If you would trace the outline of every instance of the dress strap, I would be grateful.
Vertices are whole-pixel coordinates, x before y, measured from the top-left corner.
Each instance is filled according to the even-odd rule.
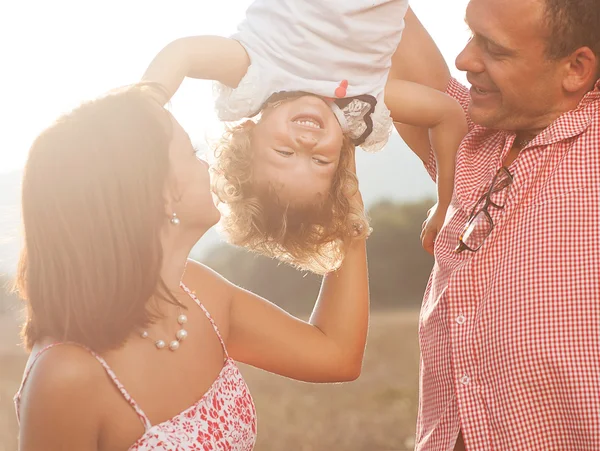
[[[68,342],[59,342],[48,345],[40,350],[34,357],[31,363],[25,371],[21,386],[14,398],[17,414],[17,418],[19,421],[19,406],[23,388],[33,366],[42,354],[48,350],[56,346],[65,344],[77,346],[89,352],[102,366],[114,384],[135,411],[140,419],[146,431],[152,427],[151,422],[145,414],[129,394],[121,383],[105,360],[99,355],[87,347],[78,343]]]
[[[84,346],[78,345],[89,351],[103,367],[108,375],[111,379],[114,384],[122,394],[126,401],[130,404],[137,414],[145,429],[147,432],[152,426],[150,420],[136,402],[127,391],[122,384],[118,379],[113,371],[104,359],[100,356],[90,349]]]
[[[189,289],[183,282],[180,282],[180,286],[190,297],[202,310],[210,322],[222,346],[225,357],[229,359],[229,355],[226,348],[224,341],[214,320],[211,315],[208,311],[203,305],[197,297],[194,292]]]

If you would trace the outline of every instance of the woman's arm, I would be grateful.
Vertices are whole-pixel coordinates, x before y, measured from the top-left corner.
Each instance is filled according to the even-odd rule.
[[[365,240],[356,240],[350,245],[340,270],[325,275],[315,307],[308,322],[295,318],[273,304],[245,290],[232,286],[229,335],[227,344],[232,358],[286,377],[309,382],[336,382],[354,380],[360,375],[368,327],[369,298]]]
[[[299,380],[313,382],[338,382],[356,379],[360,375],[368,328],[369,308],[369,296],[365,239],[351,241],[342,265],[338,270],[325,276],[315,307],[309,321],[304,321],[294,317],[270,302],[231,283],[199,263],[189,261],[183,281],[191,287],[198,288],[208,297],[208,289],[212,296],[224,299],[217,304],[228,309],[219,327],[224,336],[229,353],[234,359],[277,374]]]
[[[249,57],[244,48],[238,41],[228,38],[213,36],[192,36],[178,39],[170,43],[160,51],[150,64],[142,78],[143,81],[155,82],[163,86],[166,90],[165,104],[177,90],[185,77],[201,79],[215,80],[231,87],[236,87],[247,71],[250,61]]]

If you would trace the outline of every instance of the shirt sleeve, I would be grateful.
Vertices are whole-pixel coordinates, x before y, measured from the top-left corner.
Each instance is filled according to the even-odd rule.
[[[463,85],[454,78],[451,78],[449,83],[446,89],[445,93],[456,100],[461,106],[464,110],[468,125],[468,131],[470,132],[474,128],[474,124],[472,121],[468,112],[468,109],[470,101],[470,96],[469,89]]]
[[[462,107],[465,114],[468,126],[468,132],[471,132],[474,127],[474,124],[469,115],[468,110],[470,99],[469,89],[452,77],[449,82],[447,87],[445,93],[457,101]],[[437,168],[435,155],[432,148],[430,149],[428,161],[424,164],[428,173],[435,183],[437,179]]]

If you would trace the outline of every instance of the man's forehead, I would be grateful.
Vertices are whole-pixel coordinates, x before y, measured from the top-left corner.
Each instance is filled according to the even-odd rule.
[[[470,0],[466,10],[465,21],[473,33],[480,35],[492,42],[504,47],[513,47],[529,35],[539,36],[545,11],[545,0]]]
[[[542,18],[546,10],[546,5],[545,0],[470,0],[467,6],[465,20],[470,26],[471,22],[478,22],[484,19],[495,19],[503,21],[508,19],[512,22],[517,18],[529,20]]]

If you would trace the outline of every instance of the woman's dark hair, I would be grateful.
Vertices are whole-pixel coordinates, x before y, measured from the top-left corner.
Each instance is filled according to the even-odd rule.
[[[137,85],[120,89],[82,105],[60,118],[38,136],[31,147],[23,176],[22,203],[24,230],[24,247],[19,264],[16,287],[27,306],[27,319],[22,333],[28,350],[37,341],[45,337],[82,344],[99,352],[120,347],[131,333],[148,325],[156,316],[147,309],[148,300],[157,295],[169,302],[178,303],[168,292],[160,276],[162,257],[160,233],[166,220],[164,191],[169,169],[169,151],[172,129],[171,116],[159,105],[154,85]]]

